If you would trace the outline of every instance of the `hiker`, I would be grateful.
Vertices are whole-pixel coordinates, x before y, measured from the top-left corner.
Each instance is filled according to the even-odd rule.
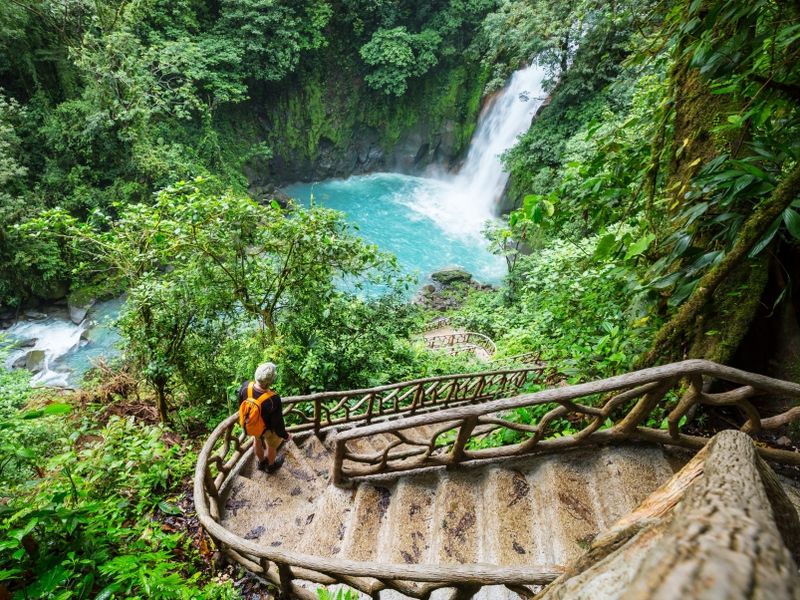
[[[280,396],[269,387],[276,379],[276,365],[270,362],[259,364],[254,375],[254,381],[244,381],[237,394],[241,402],[239,412],[239,421],[247,434],[254,436],[254,447],[259,470],[273,473],[279,469],[284,461],[284,456],[277,456],[277,450],[283,441],[291,440],[291,436],[285,429]],[[267,446],[266,457],[264,446],[265,441]]]

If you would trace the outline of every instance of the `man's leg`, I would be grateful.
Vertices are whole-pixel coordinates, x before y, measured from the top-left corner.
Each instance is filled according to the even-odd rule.
[[[254,436],[254,449],[256,457],[259,462],[264,460],[265,456],[264,448],[264,444],[260,436]],[[270,459],[271,463],[274,459],[274,451],[273,455]],[[271,447],[268,451],[272,452]]]
[[[271,465],[275,463],[276,457],[276,448],[270,445],[268,445],[267,449],[267,453],[268,463]]]

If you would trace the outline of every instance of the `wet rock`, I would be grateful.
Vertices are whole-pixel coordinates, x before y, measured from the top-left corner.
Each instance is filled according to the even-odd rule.
[[[286,208],[292,201],[291,197],[282,190],[271,183],[267,182],[256,181],[250,184],[248,191],[251,197],[259,203],[263,205],[269,205],[274,199],[282,208]]]
[[[31,348],[35,346],[37,342],[37,338],[30,338],[19,341],[17,341],[15,345],[19,348]]]
[[[435,293],[436,292],[436,288],[437,287],[432,284],[426,284],[421,288],[420,293],[428,296]]]
[[[45,352],[42,350],[30,350],[25,356],[25,368],[33,373],[37,373],[43,370],[45,365]]]
[[[96,299],[94,298],[88,298],[79,302],[69,301],[68,305],[70,321],[77,325],[81,323],[85,318],[89,310],[94,306]]]
[[[46,319],[48,316],[44,313],[34,309],[26,309],[23,314],[28,320],[35,321],[40,321]]]
[[[435,281],[444,285],[451,285],[457,283],[469,283],[472,279],[472,275],[461,267],[454,266],[450,267],[447,267],[431,274],[431,278]]]
[[[39,293],[40,299],[47,301],[57,301],[67,296],[68,290],[68,286],[66,281],[55,281],[46,286],[44,290]]]
[[[14,369],[22,369],[26,367],[27,358],[27,354],[23,354],[23,355],[14,360],[11,366]]]

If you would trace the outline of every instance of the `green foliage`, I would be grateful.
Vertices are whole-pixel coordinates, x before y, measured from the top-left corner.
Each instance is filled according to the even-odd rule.
[[[360,48],[360,54],[365,63],[374,68],[364,79],[370,87],[389,95],[402,96],[406,91],[408,78],[422,76],[437,63],[436,49],[441,42],[440,36],[432,30],[425,30],[418,34],[411,34],[403,27],[398,27],[388,30],[380,29],[374,33],[370,41]]]
[[[359,593],[349,588],[348,589],[341,588],[335,593],[330,592],[327,588],[321,587],[317,588],[318,600],[355,600],[359,597]]]
[[[653,331],[652,300],[647,290],[641,290],[635,271],[619,257],[606,256],[602,261],[592,256],[601,237],[590,237],[577,242],[557,240],[547,243],[533,254],[519,256],[507,289],[503,292],[473,295],[457,317],[467,328],[489,334],[497,343],[499,356],[540,351],[564,372],[589,377],[600,377],[618,373],[627,369],[645,348]],[[616,236],[624,237],[627,232],[617,231]]]
[[[24,481],[3,477],[4,488],[10,491],[9,502],[0,509],[0,581],[17,592],[17,597],[114,597],[192,598],[200,595],[221,598],[234,598],[233,589],[200,584],[198,573],[185,572],[186,560],[197,560],[182,533],[169,533],[150,521],[155,510],[180,511],[164,499],[174,485],[190,472],[193,457],[189,454],[180,455],[178,446],[169,447],[162,441],[163,429],[138,425],[134,420],[112,417],[106,426],[100,428],[85,422],[74,428],[56,427],[53,417],[39,425],[50,434],[35,445],[23,447],[37,457],[38,476]],[[19,417],[12,417],[15,427],[19,426]],[[55,454],[48,458],[47,450]]]
[[[328,42],[323,32],[332,15],[333,8],[323,0],[300,2],[283,2],[279,0],[222,0],[220,11],[219,32],[226,44],[238,48],[241,56],[240,70],[247,76],[258,80],[280,81],[297,68],[302,53],[324,47]]]

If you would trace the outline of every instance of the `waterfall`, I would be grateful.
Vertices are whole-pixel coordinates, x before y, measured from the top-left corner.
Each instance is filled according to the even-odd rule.
[[[411,207],[432,219],[449,235],[480,237],[484,223],[496,215],[497,203],[504,191],[509,175],[503,168],[500,156],[515,144],[518,137],[527,130],[536,111],[545,99],[541,84],[545,75],[543,67],[532,65],[514,73],[506,85],[486,107],[481,115],[464,164],[456,175],[440,177],[442,185],[425,192],[423,197],[411,199]]]

